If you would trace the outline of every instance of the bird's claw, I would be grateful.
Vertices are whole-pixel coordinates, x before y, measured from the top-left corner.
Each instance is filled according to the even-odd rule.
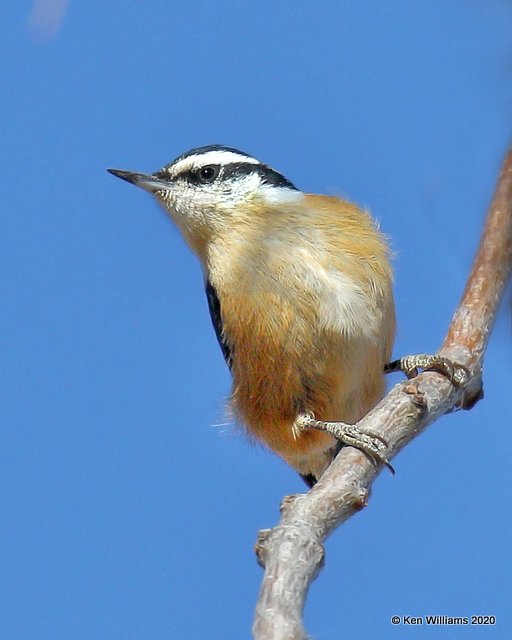
[[[361,431],[356,425],[352,425],[341,422],[324,421],[316,420],[313,414],[307,413],[298,415],[295,422],[294,427],[299,432],[307,428],[311,428],[329,433],[346,446],[351,446],[358,449],[370,457],[371,461],[383,464],[394,474],[395,472],[392,466],[383,454],[388,445],[385,439],[378,435]]]
[[[402,371],[409,379],[417,376],[420,368],[426,371],[434,371],[443,375],[456,386],[461,388],[467,385],[471,375],[465,366],[458,364],[443,356],[438,354],[418,354],[403,357],[386,365],[384,369],[386,373],[398,371]]]

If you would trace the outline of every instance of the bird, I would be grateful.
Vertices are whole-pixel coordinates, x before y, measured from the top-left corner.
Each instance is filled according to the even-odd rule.
[[[163,207],[201,263],[210,315],[219,345],[232,376],[230,409],[251,440],[261,443],[289,464],[309,486],[315,485],[343,445],[354,446],[377,462],[388,463],[382,451],[386,443],[376,434],[362,433],[354,424],[380,401],[385,391],[384,368],[389,361],[395,334],[395,315],[390,248],[388,242],[369,212],[340,197],[303,192],[279,171],[244,152],[224,145],[210,145],[191,149],[152,174],[108,168],[110,173],[151,193]]]

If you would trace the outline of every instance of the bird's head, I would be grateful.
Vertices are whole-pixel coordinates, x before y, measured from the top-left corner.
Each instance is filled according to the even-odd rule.
[[[113,169],[107,170],[112,174],[136,185],[154,194],[181,230],[191,245],[196,245],[199,238],[207,239],[229,228],[236,220],[249,215],[260,207],[299,199],[303,196],[288,179],[278,172],[255,158],[236,149],[219,145],[212,145],[193,149],[180,156],[157,172],[149,174]]]

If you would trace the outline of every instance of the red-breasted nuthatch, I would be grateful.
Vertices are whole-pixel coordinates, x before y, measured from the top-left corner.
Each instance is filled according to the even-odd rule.
[[[381,460],[382,440],[352,426],[377,403],[384,393],[384,365],[389,361],[395,330],[395,316],[388,246],[369,214],[341,198],[303,193],[279,172],[237,149],[216,145],[193,149],[151,175],[111,169],[111,173],[154,194],[170,216],[202,263],[209,309],[219,343],[233,377],[231,404],[234,414],[252,436],[282,457],[312,486],[339,450],[340,442],[355,446]]]

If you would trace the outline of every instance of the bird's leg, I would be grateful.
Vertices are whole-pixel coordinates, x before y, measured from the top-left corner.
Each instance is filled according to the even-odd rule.
[[[325,421],[315,420],[313,413],[303,413],[298,415],[294,423],[294,430],[298,433],[309,428],[329,433],[343,444],[356,448],[368,455],[373,462],[386,465],[394,475],[395,471],[389,462],[382,453],[387,447],[387,442],[381,437],[375,434],[366,433],[360,430],[356,425],[352,425],[341,422]]]
[[[435,371],[447,377],[449,381],[458,387],[464,387],[470,379],[470,375],[468,369],[462,365],[457,364],[442,355],[436,354],[417,354],[403,357],[390,363],[385,365],[384,372],[387,373],[402,371],[410,379],[418,375],[418,370],[422,369],[425,371]]]

